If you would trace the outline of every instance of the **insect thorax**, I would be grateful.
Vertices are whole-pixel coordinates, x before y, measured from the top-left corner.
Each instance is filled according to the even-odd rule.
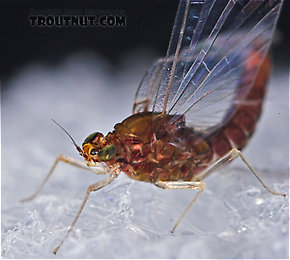
[[[153,182],[157,180],[191,180],[195,174],[206,168],[206,164],[211,158],[211,151],[207,142],[194,133],[193,129],[185,127],[185,123],[179,120],[176,124],[172,124],[172,116],[162,116],[148,112],[136,114],[124,120],[121,124],[117,124],[114,131],[105,137],[117,147],[117,155],[115,160],[108,162],[108,164],[120,163],[122,169],[129,177],[140,181]]]

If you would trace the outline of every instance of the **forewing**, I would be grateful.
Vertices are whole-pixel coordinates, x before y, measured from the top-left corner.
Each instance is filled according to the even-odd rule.
[[[277,0],[268,1],[256,0],[202,0],[195,1],[181,1],[179,7],[166,57],[159,61],[159,69],[154,69],[155,77],[149,85],[143,85],[142,89],[150,88],[150,103],[147,107],[149,111],[164,112],[171,115],[185,115],[186,124],[202,131],[207,131],[223,124],[231,117],[238,106],[232,105],[243,101],[255,79],[260,64],[251,68],[247,65],[254,57],[259,57],[261,63],[268,50],[283,1]],[[246,74],[251,80],[244,83],[243,78]]]
[[[196,5],[197,9],[189,8],[190,5],[188,1],[181,0],[177,12],[166,56],[156,61],[153,65],[145,74],[136,93],[133,111],[134,113],[148,111],[153,111],[160,112],[164,106],[164,100],[167,90],[169,75],[171,70],[170,66],[172,65],[177,46],[180,46],[180,50],[184,50],[190,45],[192,32],[197,22],[200,11],[197,7],[203,7],[200,5]],[[179,38],[183,39],[183,43],[178,45]],[[184,25],[185,21],[188,26],[188,28],[184,30]],[[182,37],[180,37],[180,32],[183,30]],[[185,61],[183,64],[184,68],[187,64]],[[177,78],[175,81],[175,85],[177,85]],[[192,15],[188,15],[190,11]]]
[[[267,52],[270,44],[275,26],[281,7],[281,1],[216,1],[211,13],[209,13],[207,18],[208,22],[200,34],[201,38],[196,46],[191,51],[191,46],[188,51],[193,53],[194,60],[179,86],[178,91],[172,94],[172,98],[167,107],[167,113],[174,115],[184,114],[186,119],[187,125],[192,126],[201,131],[207,131],[226,123],[234,113],[238,102],[242,102],[254,82],[259,66]],[[247,66],[251,61],[258,58],[260,62],[255,67]],[[244,79],[245,75],[253,79],[245,83]],[[211,22],[214,19],[215,23]]]

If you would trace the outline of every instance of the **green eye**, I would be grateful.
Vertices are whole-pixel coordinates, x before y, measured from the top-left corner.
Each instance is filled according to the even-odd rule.
[[[94,133],[93,133],[87,137],[84,141],[82,145],[83,146],[87,143],[97,143],[99,139],[103,137],[103,134],[99,133],[100,132],[96,132]]]
[[[112,144],[110,145],[109,145],[105,147],[101,150],[98,152],[98,156],[101,161],[107,161],[112,159],[116,154],[116,147]]]

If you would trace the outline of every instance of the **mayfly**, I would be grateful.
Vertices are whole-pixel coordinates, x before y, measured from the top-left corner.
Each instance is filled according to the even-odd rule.
[[[80,147],[76,144],[72,137],[59,125],[71,139],[79,153],[85,160],[86,164],[61,154],[56,160],[47,176],[35,193],[25,201],[33,199],[40,191],[51,175],[59,161],[71,164],[78,167],[91,170],[98,174],[109,174],[107,178],[89,186],[79,210],[66,235],[53,252],[56,253],[75,225],[91,192],[99,190],[114,181],[122,171],[134,180],[149,182],[163,189],[196,189],[197,193],[178,220],[172,230],[172,233],[205,188],[204,179],[219,167],[228,163],[239,156],[264,187],[272,194],[285,196],[285,194],[274,192],[266,185],[241,152],[253,133],[257,121],[260,115],[267,81],[270,74],[270,61],[268,51],[281,8],[283,0],[181,0],[177,12],[166,56],[156,61],[145,74],[137,91],[132,115],[114,126],[114,130],[106,135],[96,132],[88,136]]]

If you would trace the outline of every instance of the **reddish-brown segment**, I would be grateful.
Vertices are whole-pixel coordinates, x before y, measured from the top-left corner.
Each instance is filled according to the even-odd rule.
[[[270,61],[268,56],[263,62],[260,68],[255,81],[252,87],[244,100],[239,103],[236,112],[226,124],[218,129],[209,136],[205,137],[195,132],[193,128],[186,128],[183,116],[174,124],[172,124],[172,116],[164,114],[160,114],[149,112],[144,112],[135,114],[127,118],[121,123],[115,125],[114,131],[110,133],[101,141],[99,136],[88,145],[101,148],[109,144],[114,144],[117,149],[116,156],[106,163],[111,166],[112,165],[119,164],[122,171],[126,173],[130,178],[141,181],[149,182],[164,181],[191,180],[198,173],[205,169],[212,161],[222,157],[234,147],[240,150],[244,148],[253,132],[260,114],[267,81],[270,73]],[[251,67],[259,66],[261,59],[260,55],[252,55],[252,59],[248,61],[246,71],[250,71]],[[243,77],[241,85],[249,80],[248,76],[254,76],[249,74]],[[88,144],[82,149],[88,154],[87,148]]]
[[[244,148],[255,129],[256,123],[261,113],[263,100],[265,95],[267,82],[269,78],[270,74],[270,59],[268,55],[266,57],[261,65],[253,85],[246,97],[239,105],[237,110],[231,119],[223,128],[218,131],[214,135],[210,141],[210,145],[216,153],[220,156],[224,155],[225,153],[229,151],[230,147],[235,147],[240,150]],[[261,59],[258,55],[253,55],[253,57],[246,65],[249,69],[255,66],[259,66]],[[251,79],[244,78],[243,80],[246,81]]]

